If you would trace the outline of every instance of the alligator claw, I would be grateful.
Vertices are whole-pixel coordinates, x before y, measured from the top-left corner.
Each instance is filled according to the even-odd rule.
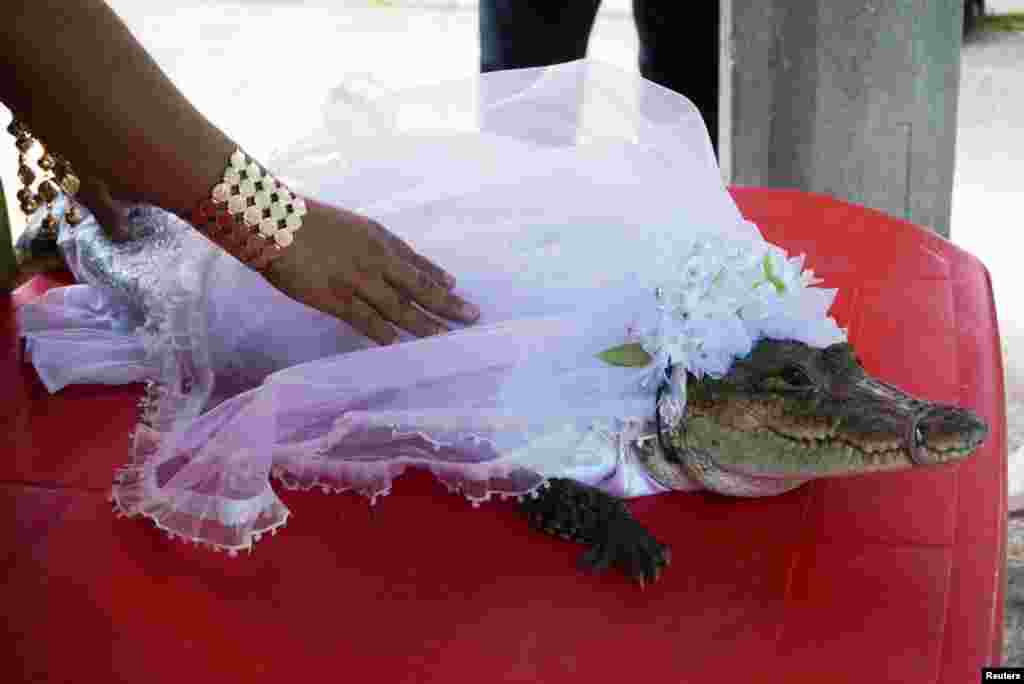
[[[613,565],[621,568],[644,589],[648,583],[656,582],[667,565],[667,547],[656,540],[641,524],[631,517],[620,517],[607,522],[593,546],[580,556],[580,565],[582,569],[597,573],[603,572]]]
[[[622,501],[594,487],[562,478],[553,478],[539,497],[522,502],[520,507],[535,528],[548,534],[586,544],[589,548],[580,555],[578,564],[581,570],[597,574],[602,573],[614,565],[643,588],[658,579],[670,560],[668,548],[656,540],[630,513]]]

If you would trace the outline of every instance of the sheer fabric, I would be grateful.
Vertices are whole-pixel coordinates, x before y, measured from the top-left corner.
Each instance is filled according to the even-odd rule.
[[[53,290],[18,313],[30,358],[50,392],[72,383],[149,382],[128,464],[117,472],[111,496],[119,513],[146,516],[173,535],[236,553],[285,523],[289,513],[269,484],[275,476],[287,487],[359,492],[373,499],[389,492],[395,479],[409,467],[428,468],[443,483],[476,503],[499,496],[529,496],[551,476],[571,477],[625,497],[665,491],[637,463],[630,444],[654,416],[654,394],[640,382],[651,369],[609,366],[598,355],[659,322],[653,290],[672,282],[696,242],[706,240],[768,248],[753,225],[743,219],[720,181],[705,126],[690,101],[659,86],[600,64],[583,61],[552,67],[501,72],[359,102],[342,85],[325,109],[325,127],[267,164],[296,191],[373,217],[458,277],[458,291],[483,309],[480,323],[442,336],[377,348],[345,324],[287,298],[172,215],[145,205],[130,208],[131,242],[112,244],[92,218],[60,234],[61,247],[79,284]],[[823,347],[844,335],[826,315],[835,291],[809,289],[802,300],[758,329]]]

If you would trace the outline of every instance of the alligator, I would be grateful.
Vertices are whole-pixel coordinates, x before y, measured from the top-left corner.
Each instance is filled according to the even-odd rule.
[[[693,490],[695,484],[714,493],[736,496],[762,496],[786,493],[812,480],[935,466],[963,461],[981,445],[988,435],[988,425],[969,409],[922,400],[867,374],[849,343],[839,343],[820,350],[795,341],[763,339],[722,377],[686,375],[686,409],[674,411],[666,380],[658,392],[654,432],[630,444],[651,477],[669,489]],[[519,506],[534,528],[588,546],[580,558],[581,569],[600,573],[615,565],[642,587],[658,578],[671,561],[671,551],[631,515],[625,502],[594,487],[564,478],[554,478],[534,497],[526,497]]]

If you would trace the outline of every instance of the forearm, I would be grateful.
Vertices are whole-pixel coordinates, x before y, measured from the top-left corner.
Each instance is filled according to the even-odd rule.
[[[189,211],[218,180],[235,144],[191,105],[158,66],[115,13],[101,0],[17,0],[5,4],[5,21],[0,23],[0,100],[23,119],[30,129],[56,152],[68,159],[80,176],[103,179],[115,198],[148,202],[179,214]]]

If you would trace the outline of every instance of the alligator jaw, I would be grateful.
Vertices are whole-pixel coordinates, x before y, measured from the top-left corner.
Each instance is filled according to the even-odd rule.
[[[724,378],[689,379],[687,418],[666,431],[666,439],[680,459],[677,466],[706,487],[726,494],[743,495],[745,490],[786,490],[806,480],[898,470],[956,462],[967,458],[985,439],[989,430],[983,421],[966,409],[924,401],[867,375],[846,343],[821,350],[791,341],[763,340],[747,358],[738,360]],[[769,486],[767,480],[784,480]]]

